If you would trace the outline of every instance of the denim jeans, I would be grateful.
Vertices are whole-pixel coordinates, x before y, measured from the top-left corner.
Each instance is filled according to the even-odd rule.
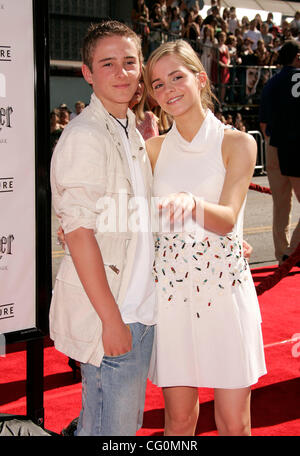
[[[134,436],[142,425],[147,377],[152,350],[154,331],[154,326],[146,326],[140,323],[129,324],[132,335],[132,351],[119,356],[111,357],[105,355],[99,367],[89,364],[81,364],[82,384],[82,408],[78,423],[76,435],[81,436]]]

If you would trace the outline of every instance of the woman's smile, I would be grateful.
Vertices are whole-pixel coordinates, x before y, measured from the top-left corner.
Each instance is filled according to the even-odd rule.
[[[179,101],[183,98],[183,95],[178,96],[174,97],[173,97],[167,101],[167,104],[173,104]]]

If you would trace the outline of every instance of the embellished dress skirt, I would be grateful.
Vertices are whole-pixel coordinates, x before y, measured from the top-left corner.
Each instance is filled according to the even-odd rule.
[[[261,316],[257,297],[248,263],[243,257],[242,242],[237,234],[222,236],[211,233],[200,241],[191,234],[180,234],[170,233],[157,236],[156,244],[156,256],[153,271],[158,293],[158,319],[149,374],[150,381],[161,387],[176,386],[184,386],[234,389],[249,386],[257,382],[258,378],[266,373],[261,326]]]

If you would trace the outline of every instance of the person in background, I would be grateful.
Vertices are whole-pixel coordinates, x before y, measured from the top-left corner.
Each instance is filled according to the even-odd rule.
[[[273,35],[269,32],[269,28],[267,24],[267,23],[264,22],[261,27],[261,32],[264,43],[267,49],[270,49],[273,45]]]
[[[159,46],[163,39],[164,31],[168,31],[169,25],[164,17],[163,17],[160,3],[155,3],[152,8],[149,15],[150,23],[150,33],[149,37],[150,43],[149,47],[150,53]]]
[[[178,6],[174,6],[171,10],[171,19],[169,23],[169,32],[177,38],[181,38],[184,28],[184,20],[180,14],[180,10]]]
[[[136,126],[145,141],[151,137],[159,135],[159,125],[158,127],[159,119],[150,109],[147,102],[147,92],[145,88],[144,79],[144,69],[142,69],[142,76],[139,82],[137,90],[134,95],[129,104],[129,108],[133,111],[136,117]]]
[[[280,264],[294,252],[300,241],[300,219],[298,222],[290,239],[289,232],[289,227],[291,216],[293,191],[300,204],[300,178],[299,155],[300,133],[300,43],[293,40],[286,42],[279,51],[279,61],[282,66],[281,71],[273,76],[263,88],[260,106],[260,125],[266,141],[266,167],[273,200],[273,238],[276,258]],[[296,265],[300,267],[300,262]]]
[[[185,30],[184,37],[188,39],[189,41],[193,42],[193,43],[194,48],[197,42],[198,38],[200,38],[200,27],[197,26],[195,22],[195,16],[193,11],[191,11],[187,14],[185,22]]]
[[[207,15],[203,22],[203,26],[207,24],[212,26],[216,28],[216,27],[221,29],[221,26],[223,22],[224,22],[219,13],[219,8],[216,6],[214,6],[213,5],[211,14]]]
[[[266,48],[263,40],[258,40],[257,44],[257,48],[254,54],[257,58],[257,65],[259,66],[263,66],[268,65],[268,64],[270,60],[270,55],[267,49]]]
[[[226,34],[223,32],[219,32],[217,36],[218,44],[212,66],[212,81],[215,86],[219,85],[220,89],[219,92],[220,96],[219,97],[222,104],[225,100],[226,90],[226,84],[228,84],[230,77],[229,64],[230,66],[230,56],[228,48],[225,43],[226,39]]]
[[[50,133],[52,133],[59,130],[63,130],[62,129],[60,122],[60,111],[59,109],[55,109],[51,111],[50,116]]]
[[[267,21],[266,19],[265,23],[268,27],[269,32],[270,32],[274,25],[273,18],[273,13],[271,12],[269,12],[267,16]]]
[[[233,126],[233,118],[231,114],[227,114],[226,117],[226,125],[230,125]]]
[[[77,101],[75,104],[75,112],[72,112],[70,115],[70,120],[74,119],[74,118],[82,112],[85,107],[85,103],[81,101]]]
[[[256,26],[257,30],[261,31],[261,26],[263,22],[260,14],[258,13],[257,13],[254,18],[256,21]]]
[[[219,0],[211,0],[211,6],[207,11],[207,16],[211,15],[213,12],[213,8],[216,7],[218,8],[218,11],[221,7],[221,1]]]
[[[235,34],[236,28],[237,30],[240,26],[239,20],[237,19],[236,12],[236,8],[233,6],[231,6],[229,12],[229,18],[227,19],[228,25],[228,32],[231,34]]]
[[[142,41],[142,47],[143,53],[145,57],[148,55],[149,41],[150,30],[148,25],[149,21],[149,10],[146,5],[144,0],[134,0],[131,14],[131,18],[133,26],[133,30],[141,37]]]
[[[52,153],[54,148],[63,130],[63,128],[61,124],[60,123],[60,110],[58,109],[54,109],[50,114],[50,151],[52,155]]]
[[[241,22],[241,29],[243,36],[244,34],[244,33],[248,31],[250,26],[250,22],[248,17],[247,16],[243,16]]]
[[[70,114],[68,110],[66,109],[61,109],[60,112],[60,123],[63,130],[66,127],[70,121]]]
[[[252,50],[255,51],[257,47],[257,42],[262,39],[262,35],[260,31],[257,28],[257,21],[258,20],[254,19],[250,21],[250,26],[249,30],[244,33],[244,39],[249,38],[252,40]]]
[[[209,79],[211,79],[212,75],[212,71],[211,73],[213,58],[214,48],[217,40],[215,39],[213,26],[212,28],[209,24],[203,26],[203,37],[200,41],[201,47],[201,61],[204,67]]]
[[[295,16],[294,14],[294,19],[292,20],[290,24],[290,29],[291,27],[292,32],[294,32],[296,36],[300,33],[300,11],[296,11]]]

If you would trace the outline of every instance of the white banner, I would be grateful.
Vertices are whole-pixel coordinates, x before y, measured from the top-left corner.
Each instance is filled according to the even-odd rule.
[[[35,220],[35,140],[34,65],[33,16],[32,0],[0,0],[0,334],[36,327],[36,306],[35,235],[36,231]]]

